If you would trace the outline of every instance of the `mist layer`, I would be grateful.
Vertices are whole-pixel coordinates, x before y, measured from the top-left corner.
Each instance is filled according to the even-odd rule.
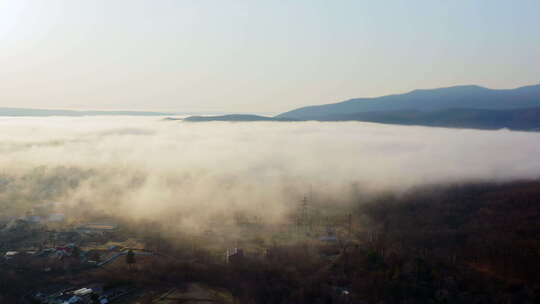
[[[263,216],[267,222],[280,222],[305,194],[310,192],[320,204],[338,204],[380,191],[400,191],[427,184],[453,183],[478,180],[501,181],[540,177],[540,134],[531,132],[489,131],[385,125],[355,122],[332,123],[306,122],[277,123],[273,122],[241,123],[184,123],[151,117],[86,117],[64,118],[50,117],[46,118],[0,118],[0,206],[5,214],[14,213],[26,206],[47,201],[61,201],[74,206],[139,219],[175,218],[175,224],[185,228],[201,229],[201,224],[213,221],[228,222],[237,212]]]

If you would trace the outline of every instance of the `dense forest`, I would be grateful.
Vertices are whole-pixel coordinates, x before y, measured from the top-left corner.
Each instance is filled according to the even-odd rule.
[[[148,235],[145,239],[147,248],[160,252],[159,257],[147,261],[138,258],[136,270],[127,270],[123,263],[78,274],[71,274],[70,280],[98,280],[113,286],[121,284],[156,290],[197,282],[225,292],[231,298],[222,300],[238,303],[536,303],[540,294],[540,263],[538,259],[540,252],[540,181],[521,181],[508,183],[475,183],[420,187],[398,195],[394,193],[381,194],[366,201],[355,203],[351,215],[354,229],[342,233],[339,241],[333,244],[320,243],[307,238],[292,244],[270,247],[270,254],[257,258],[246,257],[240,261],[225,263],[203,248],[195,248],[188,238],[172,240],[160,235]],[[50,284],[64,280],[67,276],[58,276],[53,279],[16,269],[3,267],[0,271],[0,292],[3,296],[3,301],[20,300],[20,294],[46,282]]]

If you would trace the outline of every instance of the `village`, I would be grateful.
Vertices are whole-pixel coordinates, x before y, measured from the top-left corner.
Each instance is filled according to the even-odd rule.
[[[211,227],[198,234],[182,235],[159,223],[133,223],[109,216],[94,217],[89,221],[75,221],[62,211],[62,203],[49,203],[38,205],[21,217],[0,220],[0,272],[12,273],[25,278],[24,291],[16,301],[23,303],[63,304],[71,303],[180,303],[178,299],[197,302],[235,303],[237,297],[225,288],[209,286],[200,278],[211,274],[202,274],[200,268],[210,268],[225,269],[233,274],[254,263],[271,264],[286,264],[288,260],[302,259],[302,255],[315,256],[330,268],[339,264],[347,250],[352,251],[358,243],[352,241],[352,223],[345,213],[345,224],[338,227],[313,218],[308,201],[305,197],[294,212],[289,223],[278,227],[265,224],[263,218],[238,214],[234,219],[234,225],[229,227]],[[195,273],[190,274],[183,270],[179,284],[160,284],[153,281],[151,272],[168,265],[183,265]],[[349,289],[339,284],[339,278],[333,278],[331,286],[340,302],[348,303]]]

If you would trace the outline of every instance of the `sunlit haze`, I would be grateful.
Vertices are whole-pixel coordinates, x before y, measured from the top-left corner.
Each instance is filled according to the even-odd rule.
[[[0,0],[0,304],[116,304],[173,303],[268,304],[388,304],[441,303],[540,304],[540,0]]]
[[[463,84],[475,84],[493,88],[509,88],[540,83],[540,35],[539,0],[510,1],[432,1],[229,1],[53,0],[0,0],[0,107],[193,111],[253,112],[279,113],[301,106],[341,101],[349,98],[401,93],[420,88],[432,88]]]

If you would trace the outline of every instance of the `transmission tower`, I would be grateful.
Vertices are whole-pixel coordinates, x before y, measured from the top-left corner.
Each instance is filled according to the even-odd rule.
[[[300,209],[299,224],[299,228],[301,228],[306,234],[309,230],[309,225],[310,223],[309,218],[309,214],[308,210],[309,206],[309,201],[307,197],[308,196],[304,196],[301,202]]]

